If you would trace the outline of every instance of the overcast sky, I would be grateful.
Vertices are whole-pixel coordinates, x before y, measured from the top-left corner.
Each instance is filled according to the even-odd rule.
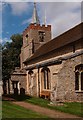
[[[52,38],[53,38],[61,34],[66,31],[75,26],[81,22],[81,2],[77,2],[78,0],[72,0],[72,2],[41,2],[37,2],[37,8],[38,14],[41,24],[45,22],[44,21],[45,12],[46,10],[46,24],[51,24],[52,26]],[[11,34],[22,33],[25,28],[32,22],[33,4],[33,2],[11,2],[9,1],[2,4],[0,4],[0,26],[2,25],[2,27],[0,27],[0,39],[1,41],[3,38],[3,42],[10,41]],[[69,0],[64,0],[67,1]],[[2,10],[1,8],[2,5]],[[82,0],[79,0],[80,1]]]

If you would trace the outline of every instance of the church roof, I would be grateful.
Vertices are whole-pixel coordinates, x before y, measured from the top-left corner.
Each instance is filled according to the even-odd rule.
[[[80,23],[80,24],[71,29],[57,37],[48,42],[39,48],[30,58],[26,59],[27,60],[23,63],[27,64],[25,63],[31,63],[29,62],[34,60],[35,59],[39,59],[42,55],[42,57],[47,54],[53,51],[53,50],[57,50],[57,49],[69,44],[74,42],[82,38],[83,37],[82,34],[82,29],[83,23]]]

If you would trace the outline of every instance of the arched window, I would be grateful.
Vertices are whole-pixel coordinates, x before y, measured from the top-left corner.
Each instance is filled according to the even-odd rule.
[[[27,73],[31,75],[32,73],[33,75],[33,71],[31,70]]]
[[[50,70],[47,68],[43,68],[41,72],[42,72],[42,85],[43,83],[42,87],[43,85],[43,89],[50,89]]]
[[[76,66],[75,69],[75,90],[82,91],[83,89],[83,64],[80,64]]]

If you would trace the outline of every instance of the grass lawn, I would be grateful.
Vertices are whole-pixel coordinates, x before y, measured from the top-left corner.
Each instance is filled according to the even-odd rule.
[[[35,98],[33,97],[29,99],[24,100],[27,102],[38,105],[44,107],[46,107],[50,109],[62,111],[63,112],[72,114],[83,117],[83,103],[73,102],[67,103],[67,102],[63,104],[65,105],[61,106],[55,106],[49,105],[50,103],[50,101],[40,98]]]
[[[72,114],[83,117],[83,103],[74,102],[68,103],[67,102],[63,104],[65,105],[61,106],[53,106],[49,105],[50,103],[50,101],[40,98],[33,97],[27,96],[22,96],[24,97],[20,96],[16,96],[16,97],[12,95],[9,96],[13,98],[14,98],[19,101],[23,101],[28,102],[33,104],[38,105],[42,107],[44,107],[55,110],[58,110],[63,112]]]
[[[7,101],[3,101],[2,104],[2,118],[49,118],[45,116],[40,114],[27,109],[14,104]]]

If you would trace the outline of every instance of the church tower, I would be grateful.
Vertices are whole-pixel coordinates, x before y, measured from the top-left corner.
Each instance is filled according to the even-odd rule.
[[[36,51],[38,48],[47,42],[51,40],[51,25],[47,25],[47,26],[44,24],[40,25],[40,23],[37,11],[36,4],[35,2],[34,5],[32,20],[32,24],[31,22],[30,24],[23,32],[23,45],[21,51],[21,58],[20,56],[21,60],[21,68],[23,68],[23,63],[26,59],[31,57]]]

